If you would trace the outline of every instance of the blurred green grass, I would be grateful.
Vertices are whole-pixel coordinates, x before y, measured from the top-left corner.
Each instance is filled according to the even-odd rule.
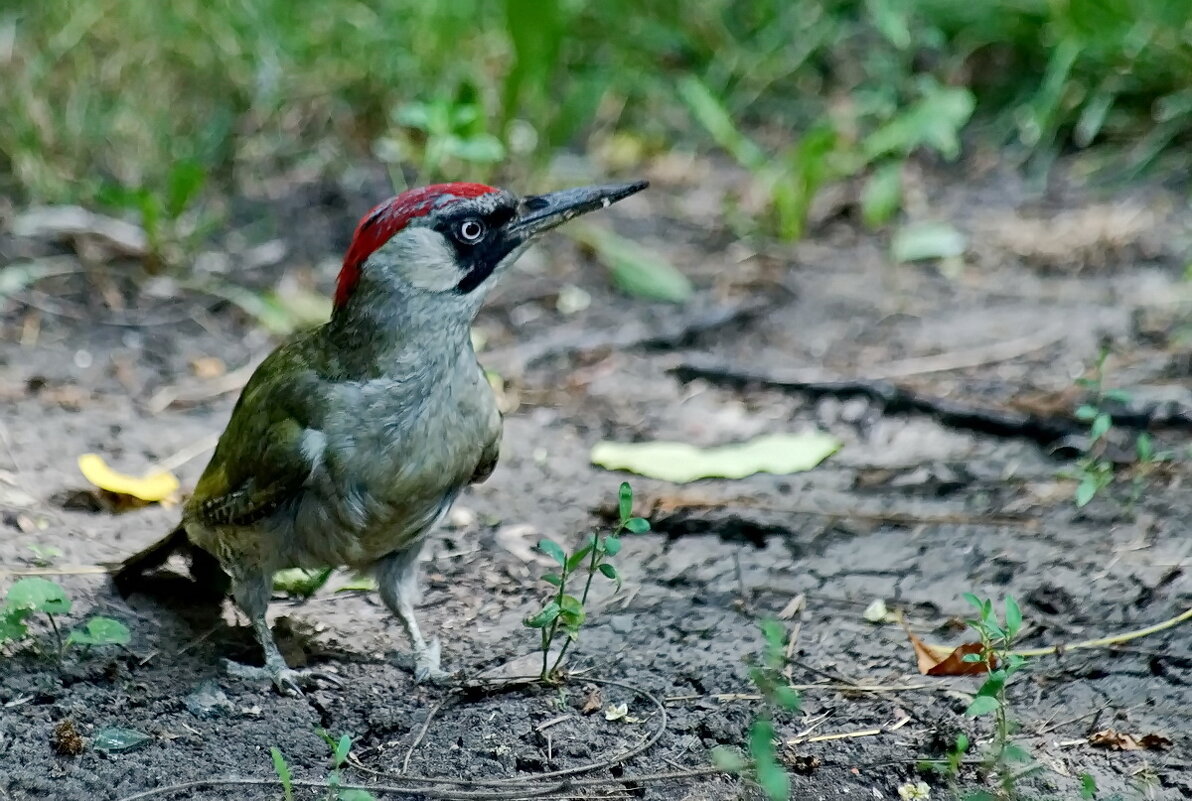
[[[173,0],[167,3],[108,0],[9,0],[0,17],[0,189],[22,200],[111,204],[112,186],[165,195],[181,170],[200,165],[207,191],[234,191],[246,180],[290,168],[318,171],[371,155],[420,180],[518,174],[541,167],[562,147],[588,151],[619,136],[629,138],[633,157],[679,148],[722,148],[758,177],[772,205],[771,231],[797,238],[811,197],[823,182],[872,172],[864,218],[878,225],[898,210],[898,161],[921,147],[954,158],[971,112],[982,137],[1020,158],[1049,159],[1062,148],[1104,146],[1137,167],[1175,150],[1192,128],[1192,24],[1186,3],[1169,0],[706,0],[696,3],[673,0],[453,0],[326,0],[318,5],[266,0]]]

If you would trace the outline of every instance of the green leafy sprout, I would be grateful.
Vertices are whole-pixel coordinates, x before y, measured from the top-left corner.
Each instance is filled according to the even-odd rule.
[[[612,531],[602,536],[595,533],[589,535],[582,546],[569,554],[555,541],[545,538],[538,543],[538,548],[558,564],[558,571],[544,574],[541,579],[554,588],[549,599],[538,613],[522,621],[525,626],[539,630],[542,661],[539,679],[544,682],[553,680],[571,643],[576,641],[587,616],[585,608],[594,579],[597,575],[614,582],[619,591],[623,579],[610,560],[620,552],[622,533],[643,534],[650,530],[649,521],[632,515],[633,493],[629,483],[623,482],[620,486],[618,498],[618,520]],[[553,662],[550,658],[552,645],[562,637],[563,642]],[[578,596],[574,594],[574,586],[583,580],[583,588]]]
[[[985,664],[987,674],[985,680],[964,713],[968,716],[979,717],[992,715],[994,719],[993,739],[983,759],[986,766],[998,776],[1003,792],[1011,794],[1016,782],[1038,768],[1034,766],[1025,770],[1015,769],[1013,765],[1031,762],[1031,755],[1022,747],[1010,741],[1015,725],[1010,716],[1006,688],[1012,676],[1024,667],[1026,660],[1013,652],[1014,643],[1021,630],[1023,622],[1020,607],[1012,596],[1005,598],[1003,618],[999,620],[991,600],[979,598],[970,592],[963,597],[977,610],[978,616],[965,622],[980,636],[981,649],[978,653],[966,654],[962,661]]]
[[[61,586],[47,579],[39,577],[26,577],[15,582],[8,591],[3,605],[0,609],[0,643],[19,642],[29,639],[39,652],[52,654],[60,668],[67,651],[73,646],[82,646],[84,650],[99,646],[129,644],[131,637],[129,630],[122,622],[108,617],[92,616],[81,627],[64,634],[58,618],[71,612],[71,601]],[[38,614],[44,614],[53,635],[54,645],[52,651],[40,640],[32,636],[29,627],[30,618]]]
[[[1110,408],[1112,404],[1125,404],[1131,401],[1131,394],[1123,389],[1105,388],[1106,364],[1111,349],[1103,344],[1090,376],[1077,379],[1076,384],[1088,393],[1088,399],[1075,409],[1074,415],[1077,419],[1088,424],[1088,444],[1077,464],[1078,485],[1075,494],[1075,505],[1082,509],[1114,481],[1114,464],[1106,455],[1113,426],[1113,420]],[[1134,507],[1141,498],[1147,477],[1153,472],[1157,464],[1172,459],[1170,451],[1157,451],[1150,435],[1145,431],[1139,433],[1135,440],[1137,466],[1134,472],[1130,504]]]
[[[734,749],[719,747],[713,750],[712,758],[717,767],[745,778],[757,784],[771,801],[790,801],[789,777],[779,758],[775,743],[776,736],[774,718],[777,711],[798,711],[801,700],[799,694],[789,683],[783,671],[787,663],[787,631],[778,620],[767,619],[760,622],[763,639],[763,650],[761,662],[750,667],[749,677],[763,699],[763,708],[750,727],[746,743],[747,757]]]
[[[324,729],[319,728],[316,732],[327,744],[331,752],[331,764],[325,780],[327,788],[326,801],[375,801],[375,796],[367,791],[357,788],[348,788],[343,786],[342,769],[347,762],[353,742],[351,735],[345,733],[337,739]],[[275,746],[270,746],[270,754],[274,770],[282,787],[284,801],[293,801],[295,783],[292,771],[281,750]]]
[[[170,165],[164,177],[164,185],[145,183],[138,186],[130,186],[115,182],[102,185],[96,193],[96,203],[116,209],[130,211],[138,216],[146,238],[146,267],[149,272],[157,272],[167,267],[183,263],[203,234],[207,233],[219,220],[215,217],[208,218],[200,226],[190,213],[202,193],[207,177],[205,167],[193,160],[182,160]]]

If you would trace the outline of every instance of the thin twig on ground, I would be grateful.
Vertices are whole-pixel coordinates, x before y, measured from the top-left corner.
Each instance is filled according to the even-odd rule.
[[[1056,654],[1062,654],[1071,650],[1110,647],[1114,645],[1154,634],[1176,626],[1192,619],[1192,607],[1179,615],[1157,624],[1128,632],[1111,636],[1033,649],[1015,650],[1014,654],[1024,657],[1035,657]]]

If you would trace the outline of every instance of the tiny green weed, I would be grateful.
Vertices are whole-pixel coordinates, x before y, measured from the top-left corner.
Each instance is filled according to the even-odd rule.
[[[164,186],[145,184],[134,186],[112,183],[102,185],[96,194],[98,204],[125,211],[131,211],[138,216],[146,237],[146,269],[151,273],[182,263],[194,244],[214,220],[209,221],[208,226],[199,226],[191,212],[206,183],[206,171],[195,161],[183,160],[171,165],[165,176]]]
[[[422,167],[416,183],[445,179],[458,180],[465,177],[486,179],[493,166],[505,159],[505,146],[487,127],[487,116],[482,106],[475,86],[464,82],[452,96],[440,95],[428,101],[405,103],[393,113],[394,134],[383,140],[381,151],[391,163],[418,163]]]
[[[375,796],[367,791],[357,788],[347,788],[343,786],[342,769],[347,762],[353,742],[350,734],[344,734],[336,738],[324,729],[317,729],[318,733],[329,746],[331,753],[331,765],[325,780],[327,791],[324,801],[375,801]],[[282,788],[285,801],[293,801],[295,783],[292,771],[282,752],[275,746],[271,746],[270,753],[273,766]],[[303,786],[309,786],[308,782],[302,782]]]
[[[8,591],[4,604],[0,609],[0,644],[29,640],[38,652],[52,655],[60,668],[69,648],[80,645],[85,651],[93,647],[109,645],[125,645],[132,639],[128,628],[121,622],[108,617],[96,616],[89,618],[82,628],[73,630],[64,636],[57,616],[68,614],[73,604],[60,585],[40,577],[27,577],[16,581]],[[38,638],[32,636],[28,625],[31,617],[39,613],[45,615],[54,639],[54,646],[51,650]]]
[[[1077,464],[1078,485],[1075,494],[1075,505],[1081,509],[1114,482],[1114,463],[1106,456],[1114,426],[1111,410],[1113,404],[1128,404],[1131,400],[1131,394],[1123,389],[1105,388],[1106,362],[1110,354],[1109,346],[1102,346],[1090,376],[1077,379],[1077,383],[1089,396],[1074,412],[1076,418],[1088,424],[1088,444]],[[1158,464],[1171,459],[1173,455],[1167,451],[1157,451],[1150,435],[1144,431],[1135,437],[1136,464],[1133,474],[1130,501],[1131,509],[1141,500],[1146,481],[1154,472]]]
[[[374,801],[374,796],[369,792],[362,790],[342,787],[342,769],[351,751],[352,739],[350,735],[345,733],[337,739],[321,728],[319,733],[331,750],[331,768],[328,773],[326,780],[329,790],[326,801]]]
[[[293,801],[293,793],[292,774],[288,764],[279,748],[275,746],[270,746],[270,752],[273,766],[283,790],[283,797],[285,801]]]
[[[780,760],[775,744],[774,716],[776,711],[798,711],[801,697],[790,685],[782,671],[786,664],[787,633],[783,625],[775,620],[767,619],[760,623],[764,643],[761,662],[750,667],[749,676],[764,701],[762,710],[750,726],[746,744],[747,756],[734,749],[719,747],[712,751],[713,762],[725,771],[739,775],[757,784],[771,801],[788,801],[790,794],[789,777]]]
[[[587,618],[585,607],[595,577],[599,575],[621,587],[621,575],[610,561],[620,550],[622,533],[644,534],[650,530],[648,520],[632,516],[633,494],[629,483],[623,482],[620,486],[618,498],[618,521],[611,532],[605,535],[590,534],[583,545],[571,553],[566,553],[562,546],[550,539],[542,539],[537,547],[559,565],[559,571],[544,574],[541,579],[554,588],[550,598],[538,613],[524,620],[523,625],[540,631],[542,665],[539,679],[545,682],[554,679],[570,644],[578,639],[580,630]],[[550,658],[551,647],[560,637],[565,638],[552,664]],[[579,596],[568,592],[580,579],[585,583]]]
[[[997,776],[1004,792],[1012,792],[1015,781],[1024,775],[1023,771],[1013,769],[1011,765],[1031,762],[1030,753],[1010,740],[1015,724],[1010,716],[1006,687],[1012,676],[1024,667],[1025,659],[1011,651],[1022,626],[1022,613],[1014,597],[1006,597],[1004,604],[1004,615],[1000,622],[991,601],[966,592],[964,598],[978,610],[978,616],[965,622],[980,636],[981,652],[963,656],[965,662],[984,664],[988,673],[986,679],[965,711],[966,716],[979,717],[990,715],[994,717],[993,739],[983,758],[986,767]]]

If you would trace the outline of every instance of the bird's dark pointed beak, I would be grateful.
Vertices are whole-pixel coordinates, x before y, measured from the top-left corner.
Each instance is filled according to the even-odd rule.
[[[646,188],[649,181],[642,180],[630,183],[589,186],[562,190],[542,195],[524,197],[519,206],[519,216],[509,224],[509,231],[525,239],[532,237],[588,212],[606,207]]]

